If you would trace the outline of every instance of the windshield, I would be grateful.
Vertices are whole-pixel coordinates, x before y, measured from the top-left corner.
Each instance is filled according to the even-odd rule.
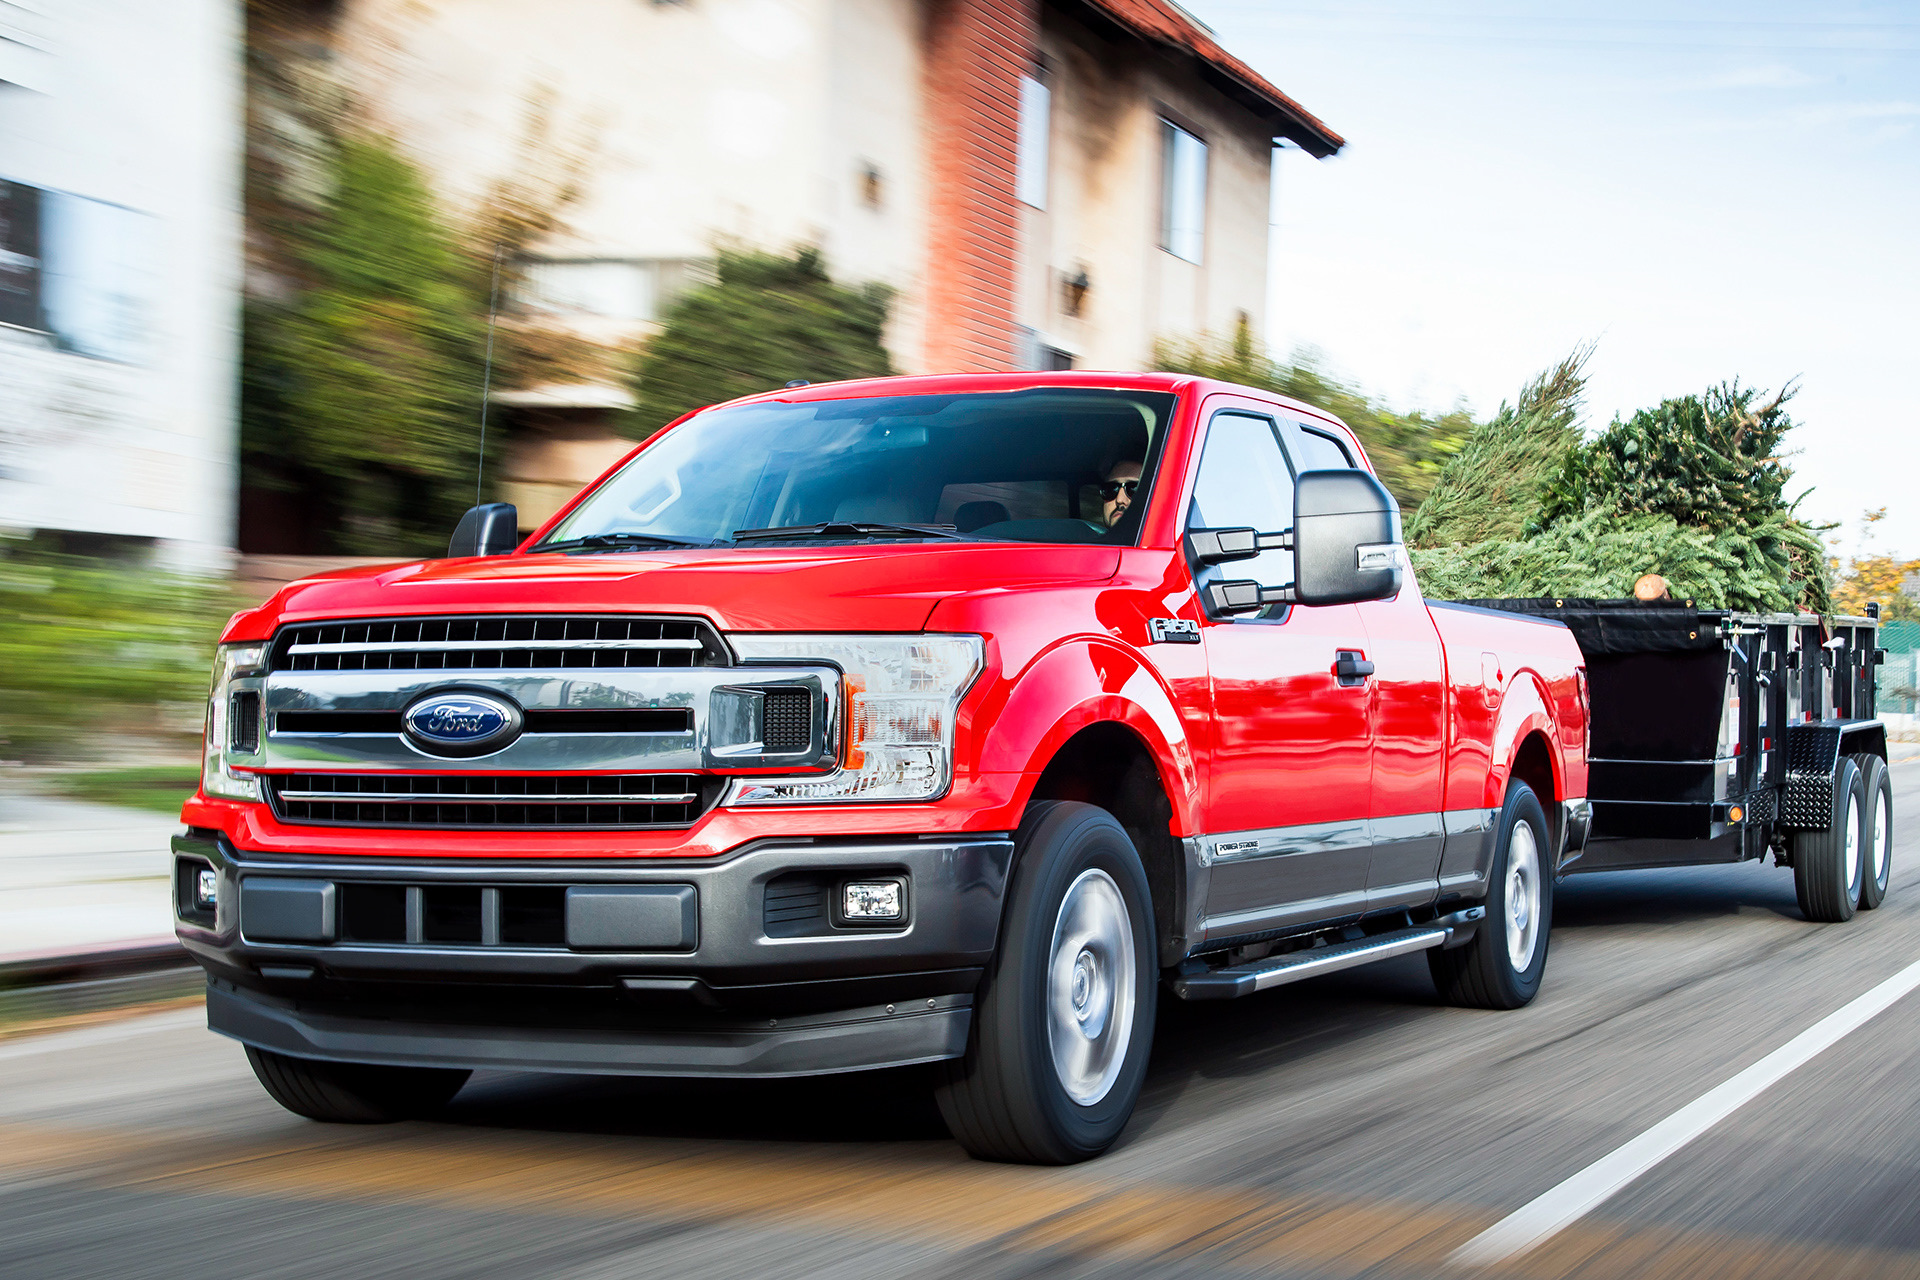
[[[697,415],[646,449],[591,495],[534,549],[617,550],[642,545],[759,545],[770,538],[820,542],[926,538],[1133,544],[1175,399],[1170,393],[1050,387],[1015,392],[904,396],[744,405]]]

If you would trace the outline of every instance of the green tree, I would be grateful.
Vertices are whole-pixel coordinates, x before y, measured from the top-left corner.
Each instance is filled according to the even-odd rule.
[[[720,256],[717,282],[689,290],[668,311],[663,330],[647,346],[638,367],[637,408],[626,421],[629,432],[642,439],[692,409],[780,387],[794,378],[817,383],[893,373],[882,339],[890,298],[879,285],[857,290],[837,285],[829,277],[816,250],[802,249],[789,258],[760,252],[727,252]]]
[[[330,153],[328,195],[317,212],[286,229],[286,257],[300,284],[287,304],[256,303],[249,308],[244,346],[242,447],[256,463],[267,463],[288,487],[299,489],[329,531],[330,549],[352,553],[431,552],[472,494],[485,303],[475,304],[470,273],[418,170],[389,138],[349,134]]]
[[[1329,375],[1312,356],[1297,354],[1289,363],[1276,360],[1259,347],[1250,325],[1243,319],[1230,339],[1222,341],[1205,335],[1184,340],[1164,340],[1156,345],[1153,360],[1157,370],[1207,377],[1288,396],[1321,409],[1344,421],[1357,434],[1381,478],[1406,511],[1412,511],[1430,490],[1445,463],[1474,425],[1464,407],[1441,415],[1395,412],[1377,399]]]

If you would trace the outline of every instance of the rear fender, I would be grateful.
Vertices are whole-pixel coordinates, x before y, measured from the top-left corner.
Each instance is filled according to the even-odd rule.
[[[1538,732],[1549,745],[1548,755],[1553,774],[1554,795],[1539,797],[1543,808],[1552,813],[1555,801],[1566,794],[1565,765],[1563,746],[1549,691],[1537,673],[1526,669],[1517,671],[1502,694],[1492,742],[1491,766],[1480,806],[1489,809],[1501,807],[1520,747],[1531,733]]]
[[[1017,806],[1024,808],[1041,773],[1061,747],[1081,730],[1099,723],[1118,723],[1135,733],[1151,755],[1172,808],[1172,835],[1185,836],[1199,831],[1200,793],[1194,753],[1170,690],[1150,663],[1124,646],[1088,639],[1073,639],[1052,647],[1003,684],[1003,700],[980,707],[974,721],[984,729],[973,735],[973,760],[959,763],[987,772],[1016,772],[1024,775],[1017,793]]]

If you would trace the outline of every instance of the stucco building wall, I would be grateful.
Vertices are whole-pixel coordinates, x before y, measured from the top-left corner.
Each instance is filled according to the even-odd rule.
[[[200,569],[224,569],[234,538],[240,250],[242,32],[239,0],[80,0],[68,5],[38,7],[40,47],[0,70],[0,179],[39,191],[45,239],[61,238],[68,265],[91,281],[88,312],[114,318],[89,330],[110,340],[111,354],[97,354],[35,324],[0,325],[0,526],[18,530],[46,529],[150,541],[168,565]]]

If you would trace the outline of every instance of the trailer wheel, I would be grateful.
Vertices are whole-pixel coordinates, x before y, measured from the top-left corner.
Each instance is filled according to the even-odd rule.
[[[288,1110],[314,1121],[355,1124],[388,1123],[428,1115],[444,1107],[466,1082],[472,1072],[458,1069],[420,1068],[334,1062],[300,1058],[248,1046],[245,1051],[258,1080],[275,1101]]]
[[[1884,761],[1876,755],[1866,754],[1853,757],[1862,775],[1862,804],[1863,863],[1858,902],[1860,909],[1875,909],[1884,901],[1890,882],[1892,842],[1892,791],[1889,771]]]
[[[1852,919],[1861,893],[1864,846],[1864,804],[1861,774],[1851,757],[1840,758],[1833,777],[1833,801],[1829,826],[1824,831],[1794,831],[1791,837],[1796,893],[1805,918],[1817,922],[1843,922]]]
[[[1534,792],[1524,782],[1512,780],[1496,826],[1496,847],[1490,874],[1486,916],[1472,941],[1458,948],[1427,950],[1430,972],[1443,999],[1456,1006],[1513,1010],[1529,1003],[1539,990],[1547,954],[1551,919],[1554,870],[1545,812]]]
[[[1001,940],[975,1008],[966,1056],[944,1063],[935,1098],[953,1136],[977,1159],[1064,1165],[1099,1155],[1117,1139],[1132,1114],[1144,1077],[1154,1027],[1158,966],[1150,889],[1139,856],[1122,826],[1104,809],[1078,802],[1049,801],[1032,804],[1016,835],[1015,861]]]

